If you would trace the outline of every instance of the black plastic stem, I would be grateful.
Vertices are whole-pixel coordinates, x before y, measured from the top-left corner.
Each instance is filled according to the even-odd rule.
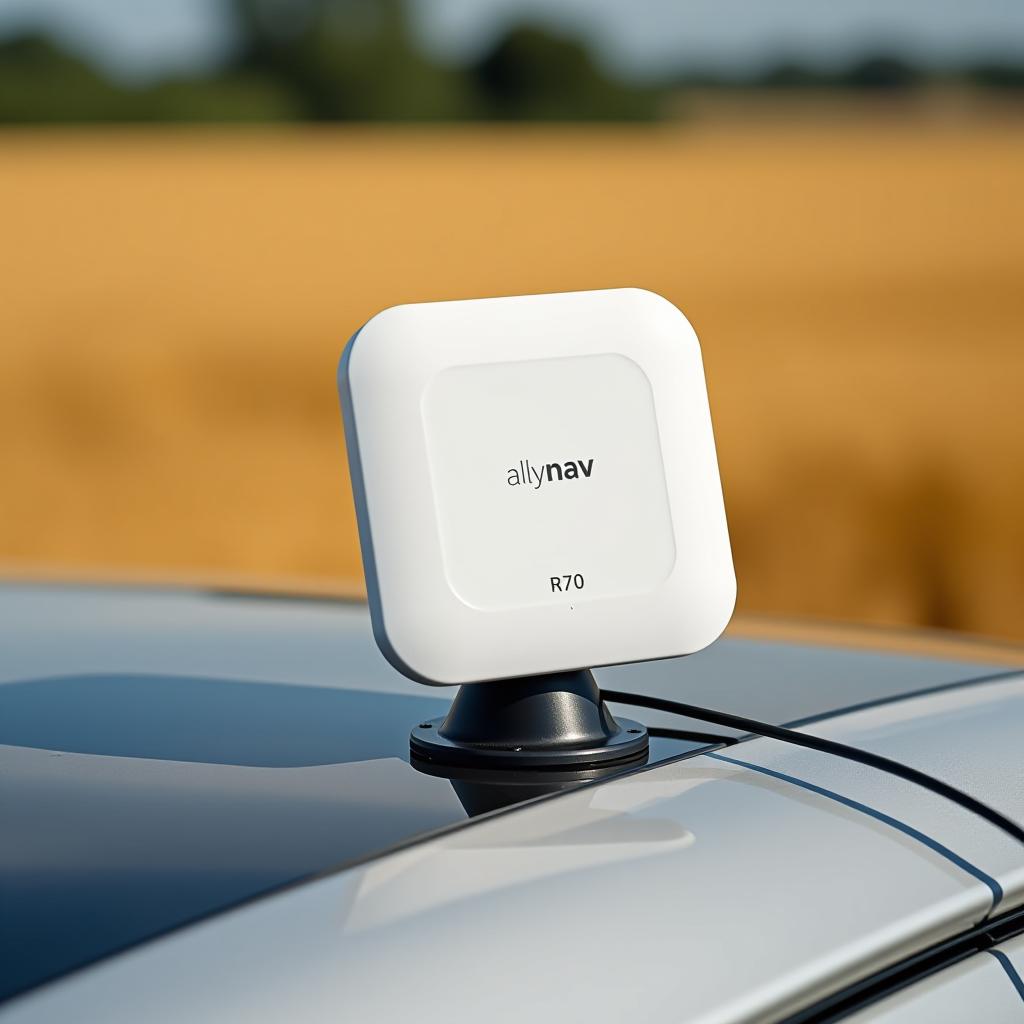
[[[612,690],[602,690],[601,695],[605,701],[681,715],[762,736],[836,756],[887,772],[921,787],[954,802],[978,815],[1019,842],[1024,843],[1024,828],[983,802],[955,787],[914,768],[884,756],[856,748],[839,742],[748,718],[665,699]]]

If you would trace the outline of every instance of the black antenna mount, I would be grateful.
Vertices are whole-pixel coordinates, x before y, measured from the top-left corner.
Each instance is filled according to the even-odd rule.
[[[642,760],[648,752],[647,728],[635,721],[615,718],[604,703],[591,671],[584,670],[462,685],[447,716],[419,724],[409,736],[412,756],[434,764],[466,768],[534,770],[596,767]]]

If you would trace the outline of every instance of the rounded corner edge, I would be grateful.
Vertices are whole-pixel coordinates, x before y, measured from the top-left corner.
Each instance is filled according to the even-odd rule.
[[[738,582],[735,572],[734,567],[730,567],[729,577],[726,590],[722,594],[720,613],[712,617],[712,636],[703,647],[708,647],[722,637],[732,620],[736,609],[738,598]]]
[[[356,342],[364,328],[365,324],[357,329],[349,338],[344,345],[338,361],[336,376],[339,392],[344,398],[346,393],[352,355]]]
[[[372,630],[375,641],[382,654],[392,667],[401,674],[416,683],[432,687],[442,688],[461,685],[463,681],[459,679],[441,678],[438,674],[429,675],[414,666],[407,656],[399,651],[399,646],[387,627],[383,606],[378,588],[374,587],[369,603]]]
[[[650,310],[661,325],[677,331],[681,327],[687,341],[693,344],[699,354],[702,350],[698,334],[693,324],[681,308],[665,296],[650,289],[639,287],[631,287],[623,290],[632,294],[638,302]]]

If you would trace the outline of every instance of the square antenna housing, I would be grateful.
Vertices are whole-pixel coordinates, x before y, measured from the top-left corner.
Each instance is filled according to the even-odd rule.
[[[644,289],[615,289],[395,306],[375,315],[348,343],[339,366],[339,384],[371,616],[376,640],[388,660],[405,675],[428,684],[465,684],[690,654],[718,638],[734,611],[736,586],[699,342],[684,314],[665,299]]]

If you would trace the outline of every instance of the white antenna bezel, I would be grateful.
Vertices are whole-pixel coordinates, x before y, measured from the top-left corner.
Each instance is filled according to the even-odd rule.
[[[725,629],[734,608],[736,587],[701,354],[696,334],[682,313],[664,298],[637,288],[392,306],[371,319],[348,343],[339,368],[339,383],[371,614],[377,643],[393,665],[410,678],[429,684],[461,684],[535,675],[689,654],[708,646]],[[665,576],[647,589],[503,607],[481,607],[460,596],[447,567],[440,519],[454,490],[439,493],[424,413],[427,391],[444,371],[468,367],[514,367],[527,361],[578,360],[611,355],[622,357],[639,370],[649,384],[675,557]],[[579,531],[599,526],[604,504],[596,487],[590,516],[576,516]],[[616,427],[628,446],[636,417]],[[509,502],[507,530],[516,531],[515,502]],[[488,423],[462,423],[465,431],[487,432]],[[595,363],[580,363],[583,389]],[[540,414],[524,407],[523,416]]]

